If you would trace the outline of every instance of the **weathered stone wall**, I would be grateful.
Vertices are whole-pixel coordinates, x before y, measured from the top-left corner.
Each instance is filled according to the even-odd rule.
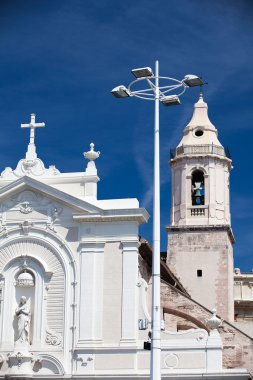
[[[234,317],[233,286],[233,249],[228,232],[224,229],[215,228],[205,229],[197,228],[195,231],[184,229],[176,231],[170,231],[168,238],[168,246],[167,265],[176,275],[190,294],[195,299],[209,309],[215,307],[220,315],[229,321],[233,321]],[[201,270],[201,276],[196,275],[198,270]]]
[[[177,331],[177,329],[198,327],[194,320],[198,321],[207,327],[206,321],[213,315],[210,311],[196,302],[186,296],[169,285],[162,283],[161,286],[161,304],[163,309],[173,309],[185,313],[185,318],[179,317],[165,312],[164,317],[166,325],[166,329]],[[249,337],[240,331],[230,323],[224,321],[222,325],[219,329],[223,343],[223,364],[224,368],[246,368],[253,374],[253,340]]]
[[[142,257],[139,253],[138,259],[139,273],[139,277],[143,278],[147,283],[147,285],[150,281],[151,277],[151,272],[149,267],[147,263]]]

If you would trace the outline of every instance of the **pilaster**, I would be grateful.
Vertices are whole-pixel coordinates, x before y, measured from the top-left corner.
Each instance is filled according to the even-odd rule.
[[[138,290],[137,286],[138,278],[138,255],[139,241],[123,241],[122,244],[123,275],[122,280],[122,311],[121,336],[120,345],[128,346],[137,344],[137,330],[138,326],[137,313],[137,294]]]
[[[82,347],[93,346],[102,343],[102,337],[103,293],[103,278],[104,256],[104,249],[105,243],[89,242],[82,242],[80,245],[80,278],[79,301],[79,320],[78,339],[77,346]]]

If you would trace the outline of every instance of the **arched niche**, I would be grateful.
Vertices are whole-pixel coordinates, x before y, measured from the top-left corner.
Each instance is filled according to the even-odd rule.
[[[29,297],[31,302],[34,296],[34,302],[31,306],[32,312],[32,345],[34,349],[37,347],[45,350],[50,345],[62,350],[64,332],[66,321],[65,300],[66,302],[66,273],[64,265],[55,249],[42,239],[31,237],[19,237],[15,239],[11,239],[0,247],[0,260],[2,300],[0,339],[2,346],[12,347],[14,343],[13,323],[15,314],[15,310],[18,305],[18,299],[22,293],[22,289],[17,291],[15,285],[16,279],[18,275],[25,267],[34,277],[35,286],[34,289],[34,295]]]
[[[76,329],[71,329],[72,333],[69,333],[71,325],[75,324],[76,319],[74,305],[78,296],[78,289],[76,285],[79,279],[77,265],[73,253],[65,240],[53,232],[37,226],[31,226],[25,234],[21,226],[8,229],[8,235],[4,230],[0,235],[0,301],[0,340],[0,344],[7,350],[13,349],[13,341],[8,340],[3,342],[1,333],[3,330],[3,320],[6,314],[3,310],[5,305],[9,301],[5,291],[7,283],[6,278],[6,271],[10,262],[15,259],[19,259],[23,262],[25,257],[30,259],[29,265],[34,262],[39,264],[40,269],[34,270],[36,286],[41,286],[44,294],[43,303],[44,316],[46,314],[44,321],[44,326],[41,330],[41,341],[36,346],[34,338],[32,350],[42,352],[48,352],[51,348],[55,351],[63,351],[64,356],[68,356],[76,335]],[[36,277],[37,271],[43,271],[43,276],[49,280],[40,283]],[[9,314],[9,318],[14,317]]]
[[[17,257],[8,262],[3,272],[4,285],[2,302],[1,325],[0,339],[3,346],[13,346],[15,341],[17,340],[17,317],[14,313],[19,305],[21,297],[26,297],[30,310],[29,344],[34,347],[43,345],[45,341],[46,327],[46,310],[47,306],[45,298],[45,285],[50,282],[50,278],[46,273],[40,262],[34,258],[27,255],[22,257]],[[34,287],[18,286],[18,279],[21,273],[24,273],[25,270],[32,275],[34,282]]]

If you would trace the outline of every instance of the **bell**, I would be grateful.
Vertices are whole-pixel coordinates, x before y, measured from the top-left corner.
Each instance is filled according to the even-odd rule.
[[[196,195],[195,200],[196,205],[201,205],[201,199],[200,195]]]

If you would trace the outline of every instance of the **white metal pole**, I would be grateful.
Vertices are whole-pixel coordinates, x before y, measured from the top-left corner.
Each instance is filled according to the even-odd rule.
[[[150,380],[161,380],[161,349],[160,330],[161,326],[160,305],[160,170],[159,137],[159,62],[156,60],[155,81],[155,112],[154,135],[154,181],[153,204],[153,248],[152,271],[152,327],[151,350],[151,357]]]

